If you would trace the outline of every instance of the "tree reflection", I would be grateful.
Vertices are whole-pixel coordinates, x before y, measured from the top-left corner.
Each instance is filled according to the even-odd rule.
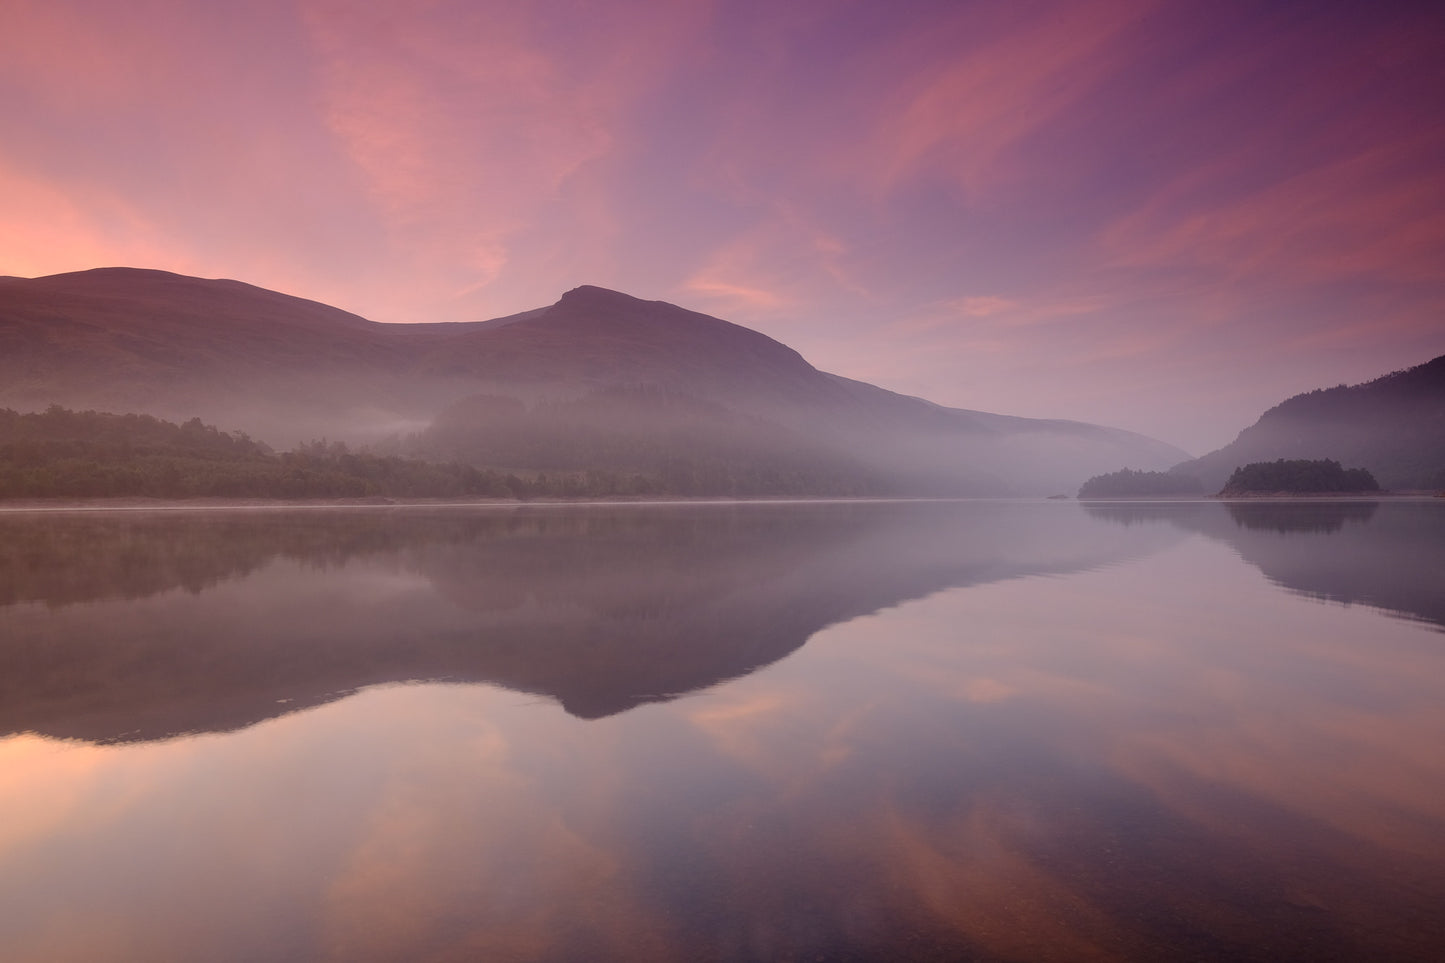
[[[1445,627],[1445,506],[1427,500],[1343,501],[1304,499],[1239,502],[1178,502],[1089,504],[1084,508],[1091,516],[1125,526],[1160,522],[1226,542],[1274,583],[1299,594],[1348,604],[1361,603],[1379,607],[1397,615]]]

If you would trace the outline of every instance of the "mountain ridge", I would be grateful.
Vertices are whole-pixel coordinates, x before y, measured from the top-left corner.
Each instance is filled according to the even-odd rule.
[[[1038,494],[1069,490],[1089,475],[1124,462],[1167,468],[1187,453],[1139,434],[1065,419],[1031,419],[941,406],[817,369],[793,348],[753,329],[661,301],[649,301],[589,284],[572,288],[553,305],[481,322],[383,324],[316,302],[232,280],[209,280],[138,268],[105,268],[0,284],[0,405],[33,410],[57,404],[73,408],[140,412],[180,421],[196,417],[282,446],[321,437],[364,443],[415,437],[470,397],[512,397],[526,408],[576,402],[616,388],[657,388],[739,413],[840,451],[898,479],[899,491],[935,494]]]
[[[1221,488],[1235,468],[1252,463],[1286,460],[1337,460],[1346,468],[1365,468],[1387,489],[1445,489],[1445,354],[1426,362],[1355,385],[1340,385],[1297,394],[1266,410],[1254,424],[1242,430],[1233,442],[1214,451],[1175,466],[1171,471],[1196,476],[1211,491]]]

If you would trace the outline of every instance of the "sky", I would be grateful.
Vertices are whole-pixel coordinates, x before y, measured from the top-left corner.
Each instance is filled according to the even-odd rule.
[[[122,264],[245,281],[390,322],[484,320],[552,303],[569,288],[590,283],[681,305],[752,327],[796,348],[817,367],[952,406],[1029,416],[1074,418],[1141,431],[1199,454],[1224,444],[1268,407],[1299,391],[1367,380],[1445,354],[1445,7],[1437,3],[1144,0],[790,0],[507,0],[189,0],[0,0],[0,274],[29,277]]]

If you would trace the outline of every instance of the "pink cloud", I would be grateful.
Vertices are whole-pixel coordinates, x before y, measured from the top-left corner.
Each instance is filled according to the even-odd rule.
[[[68,111],[121,106],[163,90],[181,52],[166,31],[157,30],[143,10],[111,8],[46,0],[14,0],[5,5],[5,29],[0,32],[0,75],[41,94],[53,110]]]
[[[1121,219],[1106,230],[1100,240],[1117,267],[1177,265],[1218,269],[1235,278],[1266,275],[1298,282],[1323,282],[1358,276],[1408,282],[1445,279],[1445,179],[1434,166],[1422,166],[1421,158],[1445,155],[1445,136],[1430,130],[1412,141],[1376,146],[1350,156],[1341,157],[1246,194],[1211,203],[1171,185],[1145,208]]]
[[[683,286],[683,290],[696,297],[733,308],[759,312],[773,312],[791,303],[785,296],[762,288],[750,287],[700,275],[688,280]]]
[[[961,8],[949,21],[931,24],[899,45],[879,67],[879,88],[885,92],[875,105],[872,136],[858,140],[856,149],[841,158],[857,175],[887,191],[916,176],[940,177],[958,184],[974,201],[1020,177],[1022,145],[1094,93],[1101,82],[1117,70],[1133,28],[1153,4],[1147,0],[1106,0],[1102,2],[1059,5],[1045,16],[1016,18],[1002,24],[990,23],[970,8]],[[949,37],[958,47],[948,56],[938,49],[938,37]]]
[[[363,172],[382,205],[397,218],[431,217],[460,205],[475,213],[496,209],[503,220],[513,216],[518,202],[555,189],[573,170],[611,149],[606,86],[568,83],[555,59],[529,41],[524,8],[502,7],[484,17],[417,15],[414,5],[350,7],[343,12],[331,4],[308,8],[307,23],[320,53],[324,117]]]
[[[785,200],[768,205],[754,224],[714,248],[678,289],[684,294],[712,300],[721,308],[745,311],[752,317],[771,317],[787,324],[786,311],[795,314],[805,305],[839,297],[869,300],[869,290],[856,274],[854,253],[847,243],[817,223],[808,211]]]
[[[369,5],[364,8],[318,2],[306,7],[306,23],[319,57],[322,118],[366,183],[366,190],[416,288],[457,292],[463,302],[501,313],[541,304],[580,279],[605,282],[614,272],[618,225],[612,178],[622,157],[636,147],[634,110],[638,97],[672,69],[687,36],[702,23],[697,3],[647,10],[647,18],[577,16],[564,23],[550,6],[454,3]],[[453,313],[459,308],[437,297],[430,309]]]
[[[0,273],[22,276],[38,276],[86,267],[133,263],[146,264],[168,255],[155,227],[141,212],[114,196],[101,192],[82,193],[64,189],[40,177],[0,165],[0,253]]]
[[[987,317],[1011,311],[1018,307],[1018,302],[1005,298],[994,296],[970,296],[949,301],[946,305],[965,317]]]

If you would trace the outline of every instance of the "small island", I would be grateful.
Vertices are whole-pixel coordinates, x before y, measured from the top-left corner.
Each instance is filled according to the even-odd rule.
[[[1218,496],[1225,497],[1276,495],[1350,494],[1380,492],[1380,487],[1371,473],[1363,468],[1344,469],[1339,462],[1332,460],[1293,460],[1279,459],[1273,462],[1250,463],[1235,469]]]

